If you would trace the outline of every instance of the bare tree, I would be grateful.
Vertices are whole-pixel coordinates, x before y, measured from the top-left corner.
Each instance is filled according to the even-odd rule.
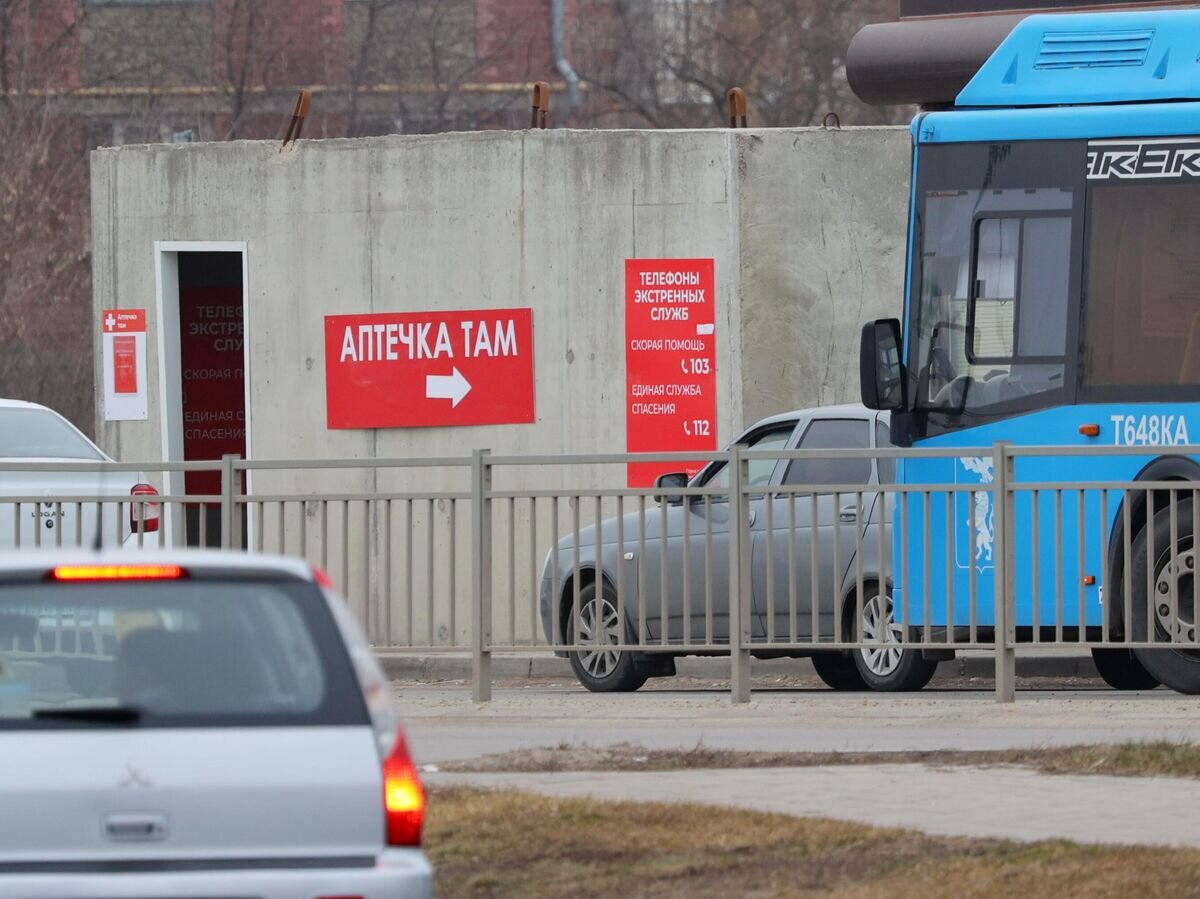
[[[337,32],[326,27],[321,18],[328,8],[340,5],[324,0],[297,3],[287,0],[219,0],[215,7],[211,38],[213,47],[213,82],[218,92],[220,126],[213,135],[214,139],[232,140],[241,137],[265,137],[274,133],[280,116],[290,107],[295,89],[315,84],[338,85],[345,80]],[[333,136],[341,136],[344,128],[337,128]]]
[[[71,91],[69,57],[77,48],[79,19],[73,15],[53,16],[32,0],[0,0],[0,289],[0,395],[40,401],[54,406],[78,424],[90,429],[93,404],[91,359],[86,161],[78,122],[62,114],[63,98]]]
[[[385,132],[430,132],[473,129],[481,126],[520,127],[528,116],[529,95],[526,82],[550,78],[553,69],[549,49],[549,12],[544,0],[515,0],[487,15],[485,6],[472,0],[367,0],[347,6],[348,131],[351,135]]]
[[[866,107],[854,98],[845,80],[845,52],[854,33],[867,22],[894,19],[897,13],[895,0],[582,0],[576,35],[576,65],[598,96],[591,99],[591,115],[602,118],[615,111],[628,123],[631,114],[639,124],[655,127],[711,127],[726,122],[725,93],[731,86],[741,86],[749,95],[752,125],[789,126],[819,124],[827,112],[835,112],[845,124],[868,124],[895,121],[905,113]]]

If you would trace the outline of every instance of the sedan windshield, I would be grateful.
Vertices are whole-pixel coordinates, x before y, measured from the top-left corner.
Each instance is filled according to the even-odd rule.
[[[99,460],[104,458],[89,441],[60,417],[47,410],[32,408],[1,408],[0,413],[0,458],[53,458]]]
[[[301,582],[160,581],[154,582],[36,583],[0,586],[0,729],[39,727],[155,726],[361,723],[365,712],[335,626],[319,590]]]

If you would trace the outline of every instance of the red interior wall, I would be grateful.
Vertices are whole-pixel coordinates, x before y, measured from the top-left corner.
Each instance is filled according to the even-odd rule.
[[[222,260],[220,266],[206,274],[204,266],[190,260],[180,265],[180,338],[184,459],[188,461],[221,459],[226,454],[246,455],[243,288],[240,283],[207,284],[194,282],[229,280],[232,260]],[[219,494],[221,489],[219,472],[190,472],[185,475],[186,493],[191,494]],[[236,254],[195,254],[236,257],[240,282],[240,256]]]

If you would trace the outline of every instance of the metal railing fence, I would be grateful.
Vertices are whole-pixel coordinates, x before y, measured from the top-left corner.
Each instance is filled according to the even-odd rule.
[[[1117,481],[1103,476],[1120,456],[1200,455],[1190,448],[1016,448],[999,443],[991,448],[761,451],[739,447],[713,454],[494,456],[485,451],[452,458],[292,461],[225,459],[209,463],[0,463],[0,545],[25,550],[104,544],[140,547],[205,546],[275,552],[304,558],[328,571],[378,650],[395,654],[470,653],[474,699],[490,698],[493,653],[553,653],[569,657],[581,678],[668,673],[676,655],[729,655],[733,699],[750,698],[750,658],[835,653],[882,673],[901,651],[919,652],[932,661],[967,649],[995,654],[997,699],[1013,699],[1016,654],[1071,649],[1200,651],[1191,586],[1193,534],[1200,532],[1200,481]],[[616,487],[630,464],[710,465],[711,479],[682,488]],[[197,494],[184,490],[187,478],[199,474],[220,491]],[[129,486],[144,478],[162,490],[162,496],[132,495]],[[900,484],[888,473],[898,463],[906,470]],[[157,517],[158,529],[148,532],[138,523]]]

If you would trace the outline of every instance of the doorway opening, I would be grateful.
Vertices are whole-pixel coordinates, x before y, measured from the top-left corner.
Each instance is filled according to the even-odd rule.
[[[160,355],[165,459],[176,461],[219,460],[232,453],[246,459],[249,446],[247,403],[248,387],[245,318],[246,298],[246,264],[244,244],[159,244],[158,258],[160,273]],[[182,515],[167,523],[174,545],[222,546],[222,516],[219,502],[185,503]],[[202,471],[173,476],[167,487],[169,494],[219,497],[222,488],[220,471]],[[236,543],[246,544],[245,506],[238,522],[235,518]],[[237,489],[246,491],[245,474]]]

